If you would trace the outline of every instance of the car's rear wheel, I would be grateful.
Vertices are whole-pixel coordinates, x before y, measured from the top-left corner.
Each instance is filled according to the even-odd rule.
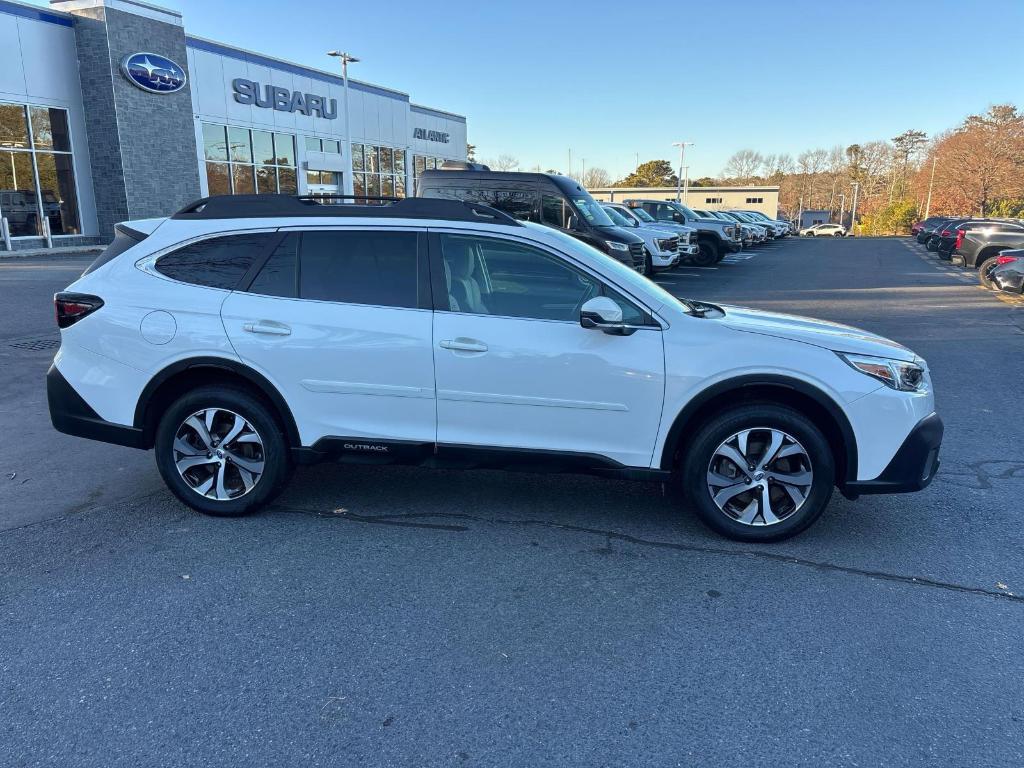
[[[719,261],[719,250],[717,245],[711,240],[703,239],[698,242],[699,249],[698,253],[694,255],[693,260],[694,265],[700,267],[709,267]]]
[[[271,500],[282,488],[290,473],[287,443],[281,429],[268,405],[245,391],[231,387],[205,386],[183,395],[166,410],[157,428],[155,446],[157,466],[167,486],[185,504],[205,514],[221,516],[239,516],[255,511]]]
[[[840,232],[835,232],[833,236],[837,238],[839,238],[843,236],[844,235]]]
[[[979,282],[983,287],[991,290],[995,290],[996,286],[992,279],[992,273],[998,265],[998,255],[989,257],[982,261],[978,268]]]
[[[830,500],[835,480],[835,461],[827,441],[819,429],[801,413],[789,407],[765,403],[740,406],[712,417],[698,431],[682,459],[680,475],[684,493],[701,520],[714,530],[731,539],[756,542],[778,541],[801,533],[820,516]]]

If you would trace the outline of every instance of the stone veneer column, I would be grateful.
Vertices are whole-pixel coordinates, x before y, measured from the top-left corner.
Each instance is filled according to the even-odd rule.
[[[134,0],[52,0],[52,7],[73,14],[99,230],[101,236],[112,237],[114,224],[120,221],[165,216],[201,196],[190,86],[190,80],[182,90],[169,94],[150,93],[137,87],[124,77],[119,66],[124,57],[141,51],[168,57],[188,72],[184,27],[179,13]]]

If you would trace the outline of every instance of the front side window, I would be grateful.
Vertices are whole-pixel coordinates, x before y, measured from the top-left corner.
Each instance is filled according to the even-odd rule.
[[[642,323],[643,313],[619,294],[606,288],[596,279],[578,270],[558,257],[527,245],[499,239],[467,235],[441,234],[441,246],[450,311],[517,318],[560,321],[578,323],[580,308],[588,299],[601,295],[609,296],[623,307],[625,322]]]
[[[569,209],[567,203],[563,198],[549,194],[542,194],[541,199],[541,222],[547,225],[562,228],[567,228],[568,224]]]
[[[272,233],[252,233],[240,235],[231,235],[212,238],[187,245],[158,259],[155,266],[156,271],[172,279],[191,284],[229,290],[234,289],[254,261],[269,243]]]

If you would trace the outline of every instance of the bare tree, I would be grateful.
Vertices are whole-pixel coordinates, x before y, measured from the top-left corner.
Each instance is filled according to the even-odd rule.
[[[501,171],[512,171],[518,168],[519,162],[517,158],[509,154],[501,154],[495,159],[485,161],[486,165],[494,170]]]
[[[592,167],[586,169],[581,180],[582,185],[587,189],[591,189],[607,187],[611,184],[612,180],[610,174],[604,169],[600,167]]]
[[[722,175],[727,178],[742,182],[747,182],[754,178],[764,162],[764,157],[757,151],[750,149],[742,149],[731,156],[723,169]]]

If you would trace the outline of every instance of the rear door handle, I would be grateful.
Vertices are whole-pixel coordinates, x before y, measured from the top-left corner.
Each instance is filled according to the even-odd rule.
[[[287,336],[291,334],[291,328],[284,324],[266,320],[250,322],[243,324],[243,330],[251,333],[282,336]]]
[[[440,347],[445,349],[457,351],[483,353],[488,351],[488,346],[482,342],[473,339],[461,338],[462,337],[452,340],[441,340]]]

